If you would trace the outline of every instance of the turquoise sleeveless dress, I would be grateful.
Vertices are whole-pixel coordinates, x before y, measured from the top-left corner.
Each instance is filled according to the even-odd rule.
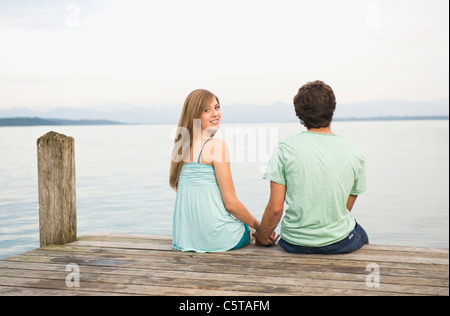
[[[173,244],[172,248],[183,251],[208,252],[222,252],[238,248],[237,246],[244,237],[247,232],[248,228],[228,212],[225,208],[215,174],[214,167],[211,165],[200,163],[201,153],[205,144],[209,139],[202,144],[196,163],[185,163],[182,167],[179,178],[177,193],[175,204],[173,222]]]

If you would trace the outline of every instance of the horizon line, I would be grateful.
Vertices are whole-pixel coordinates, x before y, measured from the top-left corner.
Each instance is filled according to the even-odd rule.
[[[105,125],[166,125],[171,124],[176,125],[176,122],[158,122],[136,123],[129,123],[103,119],[76,119],[78,120],[45,118],[35,117],[12,117],[8,118],[0,118],[0,127],[52,126],[74,126]],[[415,116],[390,116],[368,117],[357,117],[335,118],[332,120],[340,122],[347,121],[353,122],[360,121],[403,121],[426,120],[449,120],[449,115],[419,115]],[[240,121],[242,122],[233,121],[222,124],[244,124],[267,123],[299,123],[301,122],[279,121],[271,121],[264,120],[260,121]],[[17,123],[13,121],[17,119]]]
[[[183,106],[184,100],[183,103],[176,104],[174,103],[157,104],[143,103],[111,103],[91,105],[69,106],[60,105],[54,106],[41,106],[36,108],[24,105],[22,106],[0,107],[0,111],[17,110],[24,109],[42,112],[58,109],[94,110],[105,109],[109,106],[113,107],[124,107],[121,109],[114,109],[111,111],[117,111],[128,110],[137,108],[141,108],[145,109],[150,108],[157,108],[169,106]],[[406,99],[384,99],[382,98],[363,101],[347,102],[338,102],[337,106],[341,105],[345,106],[363,104],[377,102],[406,102],[414,104],[431,103],[438,105],[445,102],[450,104],[450,100],[449,97],[440,98],[431,100],[413,101]],[[283,101],[274,102],[265,104],[257,103],[248,103],[242,102],[224,103],[220,105],[227,106],[243,105],[250,106],[270,106],[282,104],[285,105],[294,105]]]

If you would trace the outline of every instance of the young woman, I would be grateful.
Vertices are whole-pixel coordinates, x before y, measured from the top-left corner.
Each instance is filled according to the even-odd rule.
[[[194,90],[186,99],[178,126],[178,136],[175,140],[175,145],[173,149],[170,173],[170,186],[177,191],[173,222],[173,248],[183,251],[210,252],[221,252],[240,248],[250,243],[253,232],[259,229],[260,224],[237,198],[232,178],[228,148],[224,141],[213,137],[219,128],[221,120],[220,104],[218,98],[208,90]]]

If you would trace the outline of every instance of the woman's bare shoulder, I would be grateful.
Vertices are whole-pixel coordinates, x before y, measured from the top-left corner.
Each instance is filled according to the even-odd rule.
[[[207,152],[208,157],[207,160],[217,162],[229,162],[229,152],[228,147],[225,141],[219,138],[212,138],[212,139],[208,141],[205,145],[204,150],[206,154]]]
[[[221,146],[225,145],[226,147],[226,145],[225,141],[219,138],[214,137],[212,138],[206,143],[212,146]]]

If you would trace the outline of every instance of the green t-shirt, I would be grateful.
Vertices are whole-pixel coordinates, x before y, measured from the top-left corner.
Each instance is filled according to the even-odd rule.
[[[347,210],[346,205],[350,194],[358,195],[366,191],[365,170],[365,158],[353,145],[340,136],[333,134],[324,134],[312,132],[302,132],[302,133],[281,141],[273,154],[266,171],[264,178],[286,186],[286,202],[288,206],[281,224],[281,237],[286,241],[292,244],[311,247],[322,247],[342,240],[355,228],[355,221],[351,213]]]

